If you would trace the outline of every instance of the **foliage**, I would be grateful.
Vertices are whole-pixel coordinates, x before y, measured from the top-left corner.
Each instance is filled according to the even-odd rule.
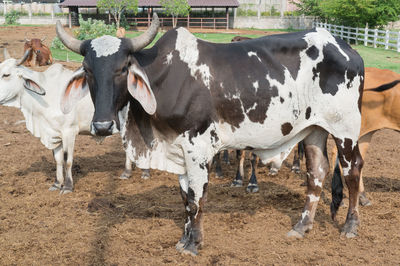
[[[20,16],[20,12],[13,10],[11,11],[7,13],[6,12],[5,19],[5,24],[11,25],[15,25],[20,23],[17,23],[17,19],[18,20]]]
[[[395,21],[399,19],[400,11],[400,0],[297,0],[297,2],[292,2],[299,8],[298,12],[305,15],[317,16],[324,20],[337,24],[342,24],[348,26],[364,27],[367,22],[370,27],[378,27],[386,25],[391,21]]]
[[[97,20],[89,18],[85,21],[82,17],[82,15],[79,15],[79,21],[80,27],[74,31],[75,34],[77,39],[82,40],[92,39],[105,35],[110,35],[115,36],[116,30],[115,25],[113,24],[109,25],[105,24],[105,22],[101,20]]]
[[[59,38],[57,37],[56,37],[52,40],[51,47],[51,48],[55,49],[66,50],[66,48]]]
[[[109,11],[110,13],[114,18],[116,22],[116,27],[119,28],[122,15],[123,15],[124,11],[131,11],[135,14],[137,13],[138,7],[138,0],[98,0],[97,3],[97,7],[101,9],[105,9]]]
[[[187,0],[160,0],[160,4],[165,10],[165,14],[169,16],[170,15],[172,16],[173,20],[173,27],[176,27],[177,21],[177,17],[180,16],[186,16],[188,15],[190,11],[190,7]]]
[[[238,8],[237,15],[238,16],[257,16],[257,11],[254,11],[250,9],[242,9]]]

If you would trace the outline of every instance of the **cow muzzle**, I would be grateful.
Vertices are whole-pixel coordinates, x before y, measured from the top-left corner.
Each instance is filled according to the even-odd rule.
[[[96,122],[92,122],[91,125],[91,134],[97,136],[108,136],[118,132],[117,126],[114,120],[112,121]]]

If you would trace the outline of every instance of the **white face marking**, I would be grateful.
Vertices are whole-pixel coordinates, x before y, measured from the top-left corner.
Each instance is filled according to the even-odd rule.
[[[189,184],[188,183],[188,179],[186,175],[179,175],[179,182],[180,186],[185,193],[188,193],[188,188]]]
[[[259,87],[259,85],[258,81],[254,81],[256,82],[253,82],[253,86],[255,89],[255,91],[256,93]]]
[[[320,198],[321,197],[318,197],[313,194],[310,194],[306,196],[309,197],[310,201],[310,203],[314,202],[318,202]]]
[[[248,53],[249,58],[250,57],[254,56],[259,60],[257,61],[261,62],[261,60],[258,56],[256,52],[251,51],[249,52]]]
[[[96,57],[108,56],[113,54],[117,52],[119,50],[121,42],[121,39],[107,35],[102,36],[91,41],[91,45],[92,49],[96,52]]]
[[[170,65],[172,62],[173,55],[171,51],[169,54],[167,54],[165,63],[164,64]]]
[[[175,49],[179,52],[179,56],[182,61],[188,64],[190,70],[191,76],[197,79],[197,75],[201,75],[200,76],[203,82],[208,89],[210,89],[210,81],[212,77],[210,71],[209,66],[202,64],[198,65],[199,53],[198,47],[197,38],[184,28],[179,28],[175,31],[177,31],[177,37]]]

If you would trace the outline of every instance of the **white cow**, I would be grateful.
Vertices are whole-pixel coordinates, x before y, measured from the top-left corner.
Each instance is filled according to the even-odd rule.
[[[94,110],[93,104],[89,95],[85,96],[83,100],[75,107],[72,112],[66,115],[60,111],[60,102],[61,92],[60,88],[70,80],[74,72],[58,64],[51,65],[45,72],[35,72],[21,65],[26,60],[29,50],[22,59],[18,60],[11,58],[5,49],[4,56],[6,60],[0,64],[0,105],[9,106],[19,108],[22,112],[25,118],[27,129],[36,137],[40,138],[40,140],[45,147],[52,150],[57,166],[55,183],[48,189],[52,191],[57,190],[61,190],[61,195],[73,191],[72,166],[75,138],[77,134],[90,134],[90,124],[93,116]],[[120,178],[127,178],[131,176],[132,168],[132,162],[126,157],[125,170]],[[64,167],[66,175],[64,180],[63,172]]]

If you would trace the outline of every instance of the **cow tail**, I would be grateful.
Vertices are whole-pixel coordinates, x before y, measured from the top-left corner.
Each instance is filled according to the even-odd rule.
[[[332,198],[331,207],[330,205],[332,218],[334,218],[339,207],[343,199],[343,184],[341,176],[341,170],[339,164],[339,158],[337,155],[336,159],[335,166],[333,174],[331,188]]]
[[[378,87],[371,89],[365,90],[368,91],[382,92],[392,88],[398,84],[399,82],[400,84],[400,80],[395,80],[395,81],[385,84],[382,85]]]

